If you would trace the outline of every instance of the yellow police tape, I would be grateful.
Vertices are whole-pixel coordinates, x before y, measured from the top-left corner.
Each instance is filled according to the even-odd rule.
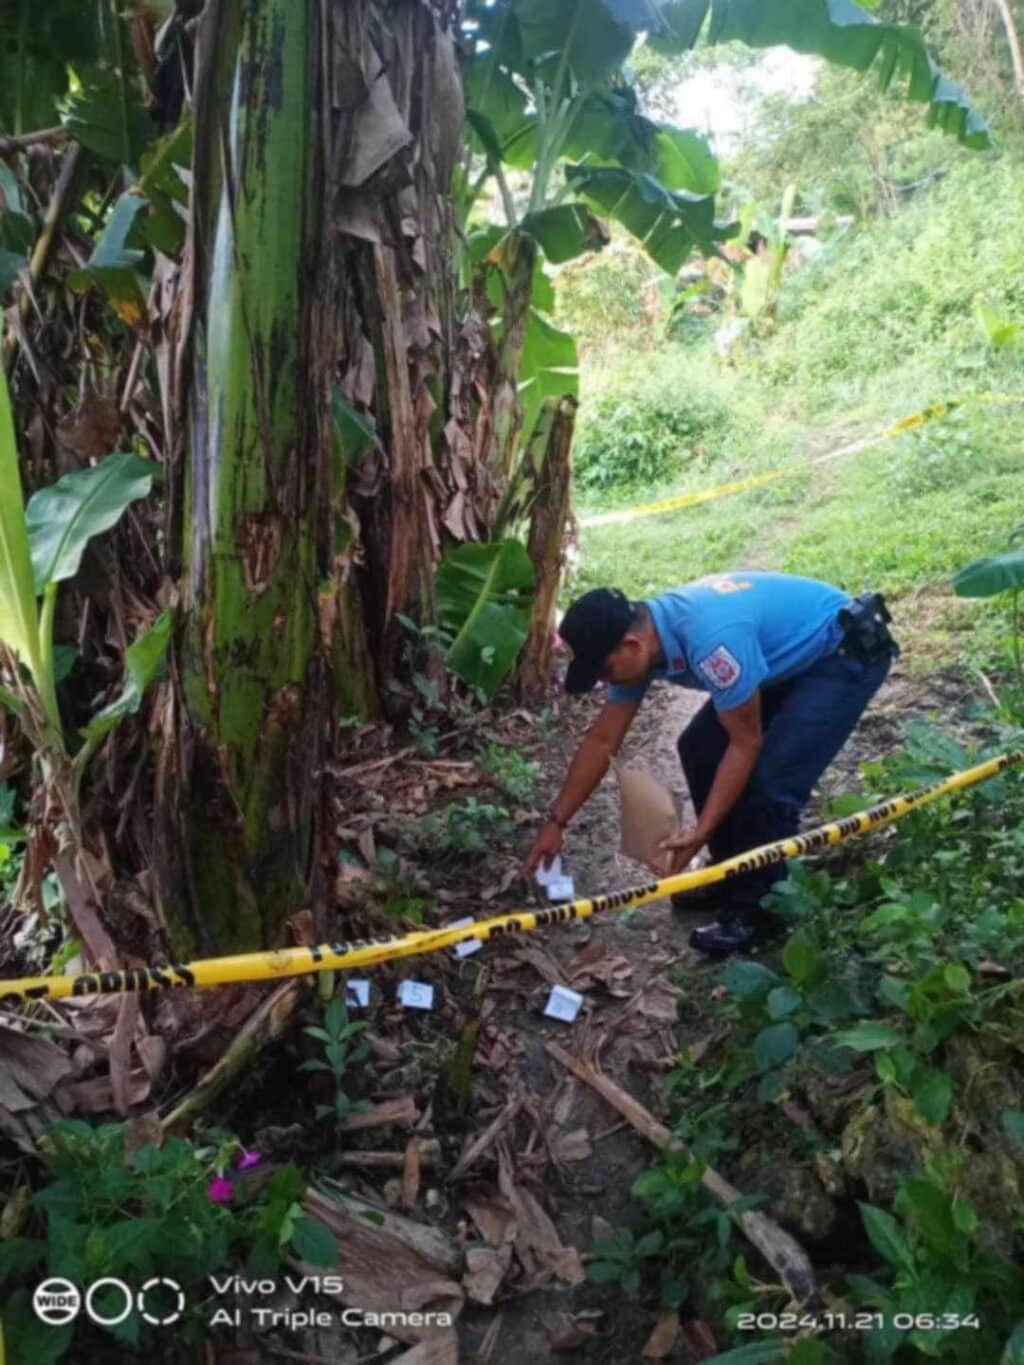
[[[710,489],[687,492],[627,508],[582,518],[578,524],[584,529],[631,521],[638,518],[696,506],[763,486],[858,452],[915,429],[966,404],[1011,404],[1024,403],[1024,395],[982,394],[962,396],[933,404],[898,421],[882,431],[797,465],[792,465],[717,486]]]
[[[794,837],[765,845],[694,872],[683,872],[639,887],[535,910],[520,910],[452,928],[433,929],[374,939],[287,948],[163,966],[144,966],[79,974],[0,981],[0,998],[53,999],[177,987],[208,987],[229,983],[271,980],[329,970],[370,967],[386,961],[440,951],[472,938],[485,939],[583,919],[602,911],[643,905],[671,894],[685,892],[820,849],[883,826],[936,799],[982,781],[1024,761],[1024,749],[996,757],[908,795],[895,797],[861,812]]]

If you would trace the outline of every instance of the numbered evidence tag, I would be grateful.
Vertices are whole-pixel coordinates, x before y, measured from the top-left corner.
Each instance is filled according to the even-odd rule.
[[[434,994],[434,985],[410,980],[403,980],[398,986],[398,1002],[408,1008],[412,1008],[429,1010],[433,1008]]]
[[[539,867],[535,873],[535,881],[546,890],[547,898],[551,901],[559,902],[573,899],[575,894],[573,879],[562,871],[561,856],[556,854],[548,868]]]
[[[365,1008],[369,1006],[370,982],[366,979],[347,979],[345,990],[345,1004],[351,1008]]]
[[[453,945],[452,951],[459,958],[464,958],[480,950],[483,945],[482,940],[475,938],[469,938]],[[464,917],[449,923],[444,927],[451,929],[471,925],[473,921],[472,917]]]
[[[554,1018],[567,1022],[572,1022],[576,1019],[583,1002],[583,996],[577,992],[556,984],[552,989],[549,999],[544,1011],[545,1016]]]

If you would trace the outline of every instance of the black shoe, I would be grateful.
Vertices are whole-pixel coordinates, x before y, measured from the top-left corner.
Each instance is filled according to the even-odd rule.
[[[773,936],[779,931],[773,920],[759,914],[753,917],[736,916],[726,921],[717,921],[697,927],[692,933],[689,940],[690,946],[708,955],[719,956],[746,949]]]

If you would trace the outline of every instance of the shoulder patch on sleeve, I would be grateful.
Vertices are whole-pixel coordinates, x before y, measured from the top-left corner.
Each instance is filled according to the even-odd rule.
[[[698,662],[698,668],[712,686],[721,689],[729,688],[739,680],[742,675],[742,668],[740,663],[732,652],[723,644],[718,646],[708,655]]]

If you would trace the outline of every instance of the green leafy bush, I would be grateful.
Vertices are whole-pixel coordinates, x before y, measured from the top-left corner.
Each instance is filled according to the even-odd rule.
[[[69,1120],[54,1123],[42,1140],[47,1179],[29,1200],[28,1234],[0,1240],[0,1291],[3,1295],[3,1324],[10,1365],[46,1365],[75,1349],[75,1359],[111,1358],[101,1352],[114,1341],[129,1349],[160,1347],[160,1360],[194,1359],[195,1344],[205,1337],[213,1309],[210,1275],[244,1269],[251,1276],[274,1275],[285,1255],[296,1254],[317,1265],[332,1265],[338,1252],[330,1230],[303,1214],[300,1201],[307,1181],[291,1163],[270,1173],[258,1153],[246,1152],[233,1136],[217,1134],[219,1140],[203,1147],[174,1137],[158,1148],[148,1144],[129,1154],[125,1147],[125,1126]],[[172,1331],[144,1320],[136,1303],[121,1321],[99,1328],[82,1312],[63,1327],[42,1322],[31,1309],[34,1286],[48,1276],[68,1279],[84,1294],[89,1285],[108,1276],[121,1279],[133,1294],[154,1277],[166,1277],[179,1287],[156,1284],[146,1293],[145,1312],[158,1320],[181,1309]],[[97,1315],[116,1320],[125,1306],[124,1293],[108,1284],[94,1294]]]
[[[598,387],[583,405],[574,446],[574,470],[577,481],[583,488],[604,489],[615,486],[641,486],[664,481],[678,475],[690,460],[711,453],[728,427],[730,413],[715,388],[693,380],[682,347],[652,359],[635,360],[606,387]]]

